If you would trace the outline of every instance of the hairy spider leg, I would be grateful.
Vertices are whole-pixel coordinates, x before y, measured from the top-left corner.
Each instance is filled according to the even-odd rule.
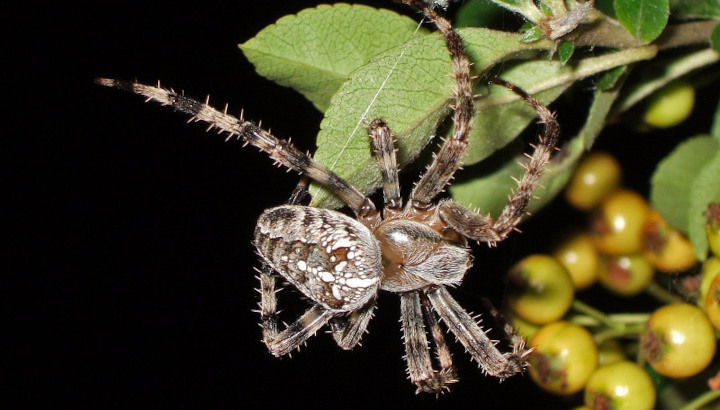
[[[471,356],[481,367],[484,373],[503,379],[523,371],[525,367],[525,358],[532,351],[524,347],[524,342],[520,338],[517,345],[513,345],[511,353],[502,353],[495,348],[495,344],[473,318],[452,297],[444,287],[435,287],[427,291],[427,295],[433,307],[437,311],[441,318]]]
[[[547,107],[518,87],[502,79],[494,78],[493,82],[508,88],[523,98],[538,113],[539,123],[544,124],[544,130],[539,136],[539,141],[532,155],[528,155],[529,161],[523,165],[525,172],[518,182],[518,187],[511,195],[501,214],[496,220],[472,211],[455,202],[447,201],[441,203],[438,210],[441,218],[446,224],[464,236],[479,242],[487,242],[493,245],[497,242],[504,240],[508,235],[519,223],[526,213],[534,192],[539,184],[539,180],[545,168],[550,161],[551,155],[557,144],[560,132],[560,126],[555,116]]]
[[[384,208],[383,218],[387,218],[394,215],[398,215],[402,208],[402,197],[401,199],[396,152],[394,146],[394,138],[386,123],[380,119],[376,119],[370,124],[369,131],[372,152],[379,164],[382,178],[383,186]]]
[[[263,335],[263,341],[271,353],[277,357],[289,354],[311,337],[323,326],[329,322],[336,314],[316,305],[310,308],[298,319],[284,330],[280,331],[280,327],[278,322],[276,281],[272,268],[266,262],[261,262],[260,268],[256,269],[259,274],[261,299],[260,304],[261,324]]]
[[[432,310],[426,296],[419,289],[400,294],[403,338],[405,346],[409,377],[417,387],[417,392],[441,392],[449,384],[457,381],[450,353],[439,325],[436,315]],[[371,123],[369,130],[372,151],[380,166],[383,185],[384,209],[384,218],[401,215],[402,202],[398,177],[398,170],[393,137],[390,130],[384,121],[377,119]],[[426,326],[430,328],[437,357],[441,370],[437,371],[433,368]]]
[[[368,303],[359,309],[342,316],[337,316],[330,320],[330,324],[334,340],[338,346],[345,350],[351,350],[359,343],[366,330],[368,325],[374,314],[377,298],[372,298]]]
[[[445,141],[433,161],[412,191],[409,202],[414,209],[423,210],[430,208],[433,200],[448,184],[459,167],[466,151],[474,114],[474,107],[470,69],[471,65],[461,38],[453,29],[451,23],[444,17],[418,0],[399,0],[422,11],[427,18],[431,20],[445,37],[448,49],[451,55],[452,65],[455,81],[454,96],[455,102],[453,106],[454,114],[453,118],[454,128],[452,135]]]
[[[317,304],[284,330],[280,331],[279,319],[277,312],[277,293],[275,289],[277,274],[269,264],[263,261],[261,256],[261,266],[259,272],[261,299],[260,303],[261,325],[263,332],[263,341],[273,355],[280,356],[290,353],[313,335],[324,325],[329,323],[335,341],[342,348],[348,350],[358,344],[372,316],[376,301],[374,297],[365,305],[358,310],[347,312],[328,311]],[[303,176],[288,200],[288,205],[298,205],[306,195],[308,179]]]
[[[443,377],[446,384],[452,383],[457,381],[456,371],[453,366],[451,353],[444,337],[444,333],[440,326],[437,314],[433,309],[425,291],[418,291],[422,304],[426,324],[429,326],[433,339],[435,350],[440,367],[440,372],[445,374]]]
[[[217,128],[220,133],[226,133],[229,138],[236,137],[264,151],[277,163],[308,177],[327,188],[349,206],[361,222],[369,226],[376,225],[379,221],[379,215],[374,205],[368,198],[342,178],[298,149],[289,141],[277,138],[251,121],[246,121],[242,117],[234,117],[211,107],[208,102],[202,103],[172,90],[133,82],[102,78],[95,79],[97,84],[129,91],[146,97],[163,105],[170,106],[175,110],[191,115],[191,121],[202,121],[209,124],[208,130]]]
[[[430,346],[428,342],[420,296],[419,291],[411,291],[400,294],[401,308],[401,321],[406,355],[407,369],[410,380],[417,386],[417,393],[422,392],[439,393],[450,383],[456,381],[453,372],[445,371],[435,371],[433,367],[430,352]]]

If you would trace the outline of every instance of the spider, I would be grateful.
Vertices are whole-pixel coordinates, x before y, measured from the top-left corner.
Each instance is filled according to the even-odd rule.
[[[457,380],[450,352],[440,327],[440,318],[485,373],[502,379],[524,371],[530,350],[509,324],[503,325],[510,351],[503,353],[474,319],[453,299],[446,287],[458,286],[473,262],[468,241],[486,242],[491,246],[505,239],[525,214],[534,190],[557,142],[559,126],[553,113],[535,99],[513,85],[499,79],[493,81],[515,91],[536,110],[545,129],[525,167],[525,173],[501,214],[496,220],[476,213],[449,199],[434,202],[458,170],[466,148],[474,113],[470,63],[460,37],[435,7],[429,7],[418,0],[400,0],[422,12],[446,38],[455,77],[453,131],[413,189],[406,204],[401,200],[394,137],[383,119],[375,119],[368,126],[371,150],[381,169],[384,206],[380,213],[371,200],[336,174],[297,149],[288,141],[277,138],[251,121],[236,117],[168,89],[112,79],[97,79],[99,84],[131,91],[190,115],[192,120],[205,122],[230,138],[235,137],[264,151],[278,164],[328,188],[353,211],[355,218],[334,210],[299,205],[300,194],[293,195],[290,203],[266,210],[259,218],[255,232],[254,245],[260,257],[260,311],[263,340],[270,352],[277,357],[291,353],[324,326],[329,326],[335,341],[342,349],[351,349],[358,344],[373,314],[378,294],[381,290],[399,294],[408,374],[419,392],[440,393]],[[275,283],[279,275],[314,303],[301,317],[283,329],[278,320]],[[428,328],[432,338],[432,348],[428,340]],[[436,354],[434,365],[431,353]]]

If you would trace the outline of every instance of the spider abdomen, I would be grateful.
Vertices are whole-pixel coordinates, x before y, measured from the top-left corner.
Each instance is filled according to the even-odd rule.
[[[328,309],[346,311],[357,310],[368,302],[378,291],[382,273],[381,254],[379,244],[370,231],[359,222],[341,213],[330,210],[303,206],[285,205],[266,210],[259,218],[255,232],[255,245],[260,256],[276,271],[312,300]]]

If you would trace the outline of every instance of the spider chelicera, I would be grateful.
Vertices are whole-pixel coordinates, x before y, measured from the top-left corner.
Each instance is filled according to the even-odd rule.
[[[298,201],[266,210],[258,219],[254,243],[261,260],[259,275],[261,286],[260,314],[264,342],[274,356],[289,354],[325,325],[329,325],[336,343],[343,349],[351,349],[358,344],[370,321],[380,289],[398,294],[401,302],[401,319],[409,377],[419,391],[438,393],[457,380],[450,353],[439,324],[439,318],[486,373],[503,379],[523,371],[529,351],[522,339],[507,323],[504,328],[510,352],[502,352],[473,318],[452,297],[445,287],[459,285],[472,263],[468,240],[493,244],[505,239],[525,214],[541,174],[550,159],[558,138],[559,126],[553,114],[535,99],[513,85],[498,79],[494,81],[515,91],[535,109],[544,127],[544,132],[525,166],[526,171],[499,217],[495,219],[474,212],[451,200],[433,202],[448,184],[459,167],[466,149],[474,112],[470,63],[460,37],[438,11],[417,0],[400,0],[422,11],[446,38],[456,81],[454,92],[454,129],[412,191],[406,205],[401,199],[393,135],[385,122],[377,118],[369,124],[370,147],[381,168],[384,204],[381,214],[367,197],[339,176],[297,149],[288,141],[277,138],[251,121],[235,117],[168,89],[109,79],[97,79],[99,84],[128,90],[188,114],[233,138],[238,138],[263,150],[276,162],[328,188],[352,210],[356,219],[337,211],[299,205]],[[278,275],[289,282],[313,302],[313,306],[283,330],[278,322],[275,283]],[[437,368],[433,366],[431,350],[436,354]],[[428,327],[432,338],[432,349],[428,341]]]

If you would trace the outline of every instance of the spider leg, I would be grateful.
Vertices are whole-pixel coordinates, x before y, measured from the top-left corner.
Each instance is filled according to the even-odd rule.
[[[506,319],[495,307],[489,299],[483,297],[483,303],[485,307],[493,317],[497,324],[501,324],[503,327],[505,338],[509,343],[514,352],[524,351],[529,353],[533,348],[526,348],[526,341],[510,323]]]
[[[281,331],[278,321],[276,292],[275,287],[275,277],[270,266],[263,262],[259,271],[261,300],[260,304],[261,324],[263,332],[263,340],[271,354],[277,357],[290,353],[318,331],[323,326],[329,322],[336,314],[316,305],[309,309],[299,318],[285,329]]]
[[[544,124],[544,131],[539,137],[539,142],[527,163],[523,165],[525,172],[522,178],[518,182],[518,187],[511,196],[508,203],[496,221],[487,216],[480,215],[452,201],[447,201],[440,204],[439,213],[442,220],[459,233],[473,240],[494,243],[505,239],[510,232],[515,228],[527,211],[528,206],[535,190],[538,186],[540,177],[549,161],[559,137],[560,127],[553,113],[545,106],[537,100],[516,86],[503,80],[496,78],[494,82],[509,88],[519,95],[531,106],[535,109],[540,119],[540,123]]]
[[[401,319],[409,376],[411,380],[417,387],[416,393],[422,392],[439,393],[450,383],[455,382],[454,372],[445,368],[438,372],[433,369],[425,327],[419,291],[400,293],[401,309]]]
[[[410,202],[415,209],[421,210],[428,209],[431,205],[431,201],[444,189],[460,166],[461,161],[465,154],[474,114],[474,105],[470,72],[471,65],[461,38],[453,29],[449,21],[435,10],[428,7],[419,0],[400,0],[403,2],[422,11],[428,19],[432,21],[444,36],[451,56],[453,72],[456,82],[454,90],[453,120],[454,128],[452,135],[445,141],[429,167],[414,188],[410,197]]]
[[[342,349],[349,350],[353,349],[360,341],[367,328],[369,322],[373,315],[376,302],[376,298],[372,298],[366,305],[359,309],[350,313],[346,316],[340,316],[333,318],[330,322],[332,330],[333,336],[336,342]]]
[[[384,217],[388,219],[388,215],[400,212],[402,205],[398,175],[398,168],[394,144],[394,139],[390,130],[384,121],[377,119],[372,122],[370,126],[369,133],[371,145],[371,149],[380,166],[383,183],[384,209]]]
[[[490,340],[478,323],[455,301],[444,287],[437,287],[427,292],[431,304],[451,331],[465,348],[478,363],[485,373],[500,378],[506,378],[523,371],[525,366],[525,357],[530,353],[530,349],[526,349],[522,346],[513,346],[512,353],[503,353],[498,350],[494,341]]]
[[[422,304],[425,321],[429,326],[432,334],[438,361],[441,368],[440,372],[445,374],[446,383],[452,383],[457,381],[456,372],[452,362],[452,356],[448,347],[445,341],[444,334],[440,326],[436,312],[433,309],[427,295],[421,291],[420,296]]]
[[[287,204],[292,205],[298,205],[300,204],[309,197],[308,189],[309,185],[309,178],[303,175],[296,186],[288,199]]]
[[[217,129],[222,133],[226,133],[229,138],[235,137],[264,151],[279,164],[306,176],[329,189],[351,208],[361,221],[368,226],[379,222],[379,216],[373,203],[364,195],[339,176],[314,160],[308,155],[299,150],[289,141],[277,138],[251,121],[245,121],[242,116],[238,118],[213,108],[207,102],[203,103],[169,89],[151,86],[139,83],[102,78],[98,78],[95,82],[102,85],[129,91],[146,97],[163,105],[168,105],[176,110],[190,115],[192,121],[202,121],[210,125],[208,129]]]

